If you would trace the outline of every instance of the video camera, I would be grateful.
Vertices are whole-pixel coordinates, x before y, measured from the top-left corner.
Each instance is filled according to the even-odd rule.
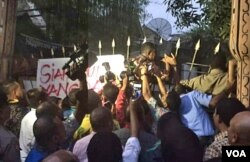
[[[95,54],[93,53],[89,53],[88,48],[88,44],[86,43],[84,43],[75,51],[70,54],[70,60],[61,68],[64,70],[66,70],[66,75],[72,80],[80,79],[84,79],[86,76],[85,77],[85,72],[88,67],[93,65],[97,60],[97,58]]]
[[[155,75],[159,76],[161,75],[161,71],[159,67],[155,64],[155,62],[148,59],[145,56],[141,55],[140,55],[135,58],[132,58],[125,63],[125,66],[127,70],[127,75],[130,79],[128,80],[132,81],[136,81],[140,80],[141,75],[140,68],[142,66],[146,66],[147,68],[148,74],[149,76],[153,76]],[[121,75],[120,77],[123,79],[123,78]]]

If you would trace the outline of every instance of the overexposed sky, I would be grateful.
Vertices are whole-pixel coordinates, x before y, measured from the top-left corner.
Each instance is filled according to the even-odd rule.
[[[171,14],[170,13],[166,13],[166,8],[167,8],[165,4],[163,4],[163,0],[150,0],[150,4],[146,7],[146,11],[150,14],[152,14],[152,18],[147,19],[145,22],[146,25],[150,20],[152,20],[154,18],[163,18],[169,21],[172,27],[172,34],[177,33],[177,32],[174,22],[175,22],[175,18],[171,16]]]
[[[181,32],[180,29],[176,29],[176,25],[174,24],[176,20],[176,18],[174,18],[171,14],[166,12],[166,10],[167,6],[162,2],[165,0],[150,0],[150,4],[146,7],[146,11],[153,16],[152,17],[152,18],[147,19],[145,22],[146,25],[150,20],[152,20],[154,18],[163,18],[167,20],[168,20],[172,27],[172,34],[180,33]],[[185,29],[181,30],[183,31],[187,31],[186,27]]]

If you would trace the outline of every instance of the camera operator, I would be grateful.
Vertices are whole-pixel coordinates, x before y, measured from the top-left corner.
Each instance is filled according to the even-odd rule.
[[[146,61],[153,62],[155,59],[156,53],[156,49],[154,44],[150,42],[148,42],[144,43],[141,47],[141,61]]]
[[[118,121],[121,127],[123,127],[125,124],[125,118],[126,108],[127,108],[129,104],[129,100],[132,95],[133,91],[133,87],[130,85],[129,81],[129,77],[127,73],[129,72],[125,71],[122,71],[120,75],[120,77],[122,80],[122,84],[120,89],[119,92],[115,105],[116,105],[116,118]]]

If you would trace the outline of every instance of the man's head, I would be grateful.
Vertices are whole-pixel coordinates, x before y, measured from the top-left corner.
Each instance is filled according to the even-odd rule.
[[[61,108],[62,100],[60,97],[53,96],[49,96],[47,100],[47,101],[51,102],[55,104],[60,108]]]
[[[45,101],[47,100],[48,96],[43,90],[38,88],[33,88],[35,89],[32,89],[28,91],[27,92],[27,96],[30,107],[35,108],[37,108],[39,105],[40,104]]]
[[[49,116],[42,116],[37,119],[34,124],[33,129],[34,134],[37,144],[46,151],[51,152],[53,152],[59,149],[62,145],[65,140],[66,136],[65,129],[63,124],[61,120],[56,116],[55,117]]]
[[[111,132],[113,128],[113,122],[111,113],[109,109],[105,108],[98,108],[93,110],[90,116],[90,122],[92,127],[95,132],[103,132],[103,131],[107,132]]]
[[[143,124],[145,120],[145,113],[142,101],[140,98],[137,102],[137,105],[135,111],[136,111],[136,115],[140,124]],[[128,106],[126,110],[125,118],[126,122],[130,123],[130,106]]]
[[[169,112],[161,116],[161,117],[158,122],[157,129],[157,133],[158,137],[161,141],[161,148],[162,156],[165,161],[187,161],[198,162],[202,161],[203,153],[199,140],[195,134],[191,130],[184,126],[180,119],[179,118],[175,113]]]
[[[59,115],[59,107],[55,104],[51,102],[44,102],[42,103],[38,106],[36,110],[36,114],[37,118],[44,116],[51,116],[53,117]]]
[[[228,68],[226,68],[227,61],[226,56],[222,54],[219,53],[219,54],[213,56],[211,64],[210,63],[211,69],[220,69],[224,71]]]
[[[96,108],[101,107],[101,99],[100,97],[94,90],[90,89],[88,91],[88,106],[86,112],[88,114],[89,114]]]
[[[225,127],[229,127],[230,123],[230,120],[238,113],[246,110],[244,105],[236,98],[224,98],[219,101],[215,109],[215,111],[213,117],[215,125],[218,128],[220,128],[220,125],[224,125]]]
[[[79,160],[72,152],[64,150],[61,150],[57,151],[45,158],[42,162],[79,162]]]
[[[228,130],[228,139],[230,144],[233,145],[246,146],[250,146],[250,112],[248,111],[243,111],[245,112],[241,112],[235,115],[230,122],[230,126]]]
[[[111,103],[112,104],[114,104],[117,98],[119,92],[119,88],[112,84],[112,83],[108,83],[104,85],[103,90],[103,98],[106,103],[107,101]]]
[[[149,60],[153,61],[155,59],[156,53],[156,49],[154,44],[150,42],[145,42],[147,43],[142,44],[141,49],[141,54],[147,58]]]
[[[180,97],[178,93],[174,91],[171,91],[171,93],[170,91],[166,97],[166,102],[165,100],[168,109],[172,111],[173,112],[179,113],[177,112],[179,112],[179,108],[181,103],[181,101]]]
[[[9,108],[7,100],[8,100],[7,96],[0,88],[0,125],[2,125],[6,122],[5,121],[9,119],[10,115],[10,108]]]
[[[72,106],[76,106],[77,102],[77,97],[76,97],[78,92],[81,90],[78,88],[74,88],[76,89],[72,89],[69,93],[68,95],[70,104]]]
[[[13,80],[9,81],[6,81],[5,84],[4,82],[2,86],[4,91],[8,97],[9,100],[18,99],[22,98],[23,96],[23,91],[21,85],[17,82]]]
[[[102,133],[98,133],[93,136],[89,144],[87,149],[88,161],[91,162],[98,162],[102,161],[115,162],[121,162],[122,160],[122,146],[120,140],[114,133],[110,132],[100,132]]]

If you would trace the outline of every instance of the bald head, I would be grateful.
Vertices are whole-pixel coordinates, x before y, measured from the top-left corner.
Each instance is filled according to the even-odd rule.
[[[68,151],[64,150],[60,150],[50,155],[41,162],[79,162],[78,158],[72,153]]]
[[[230,126],[228,130],[229,142],[232,145],[245,145],[250,146],[250,112],[248,111],[243,111],[245,112],[241,112],[235,115],[230,122]]]

